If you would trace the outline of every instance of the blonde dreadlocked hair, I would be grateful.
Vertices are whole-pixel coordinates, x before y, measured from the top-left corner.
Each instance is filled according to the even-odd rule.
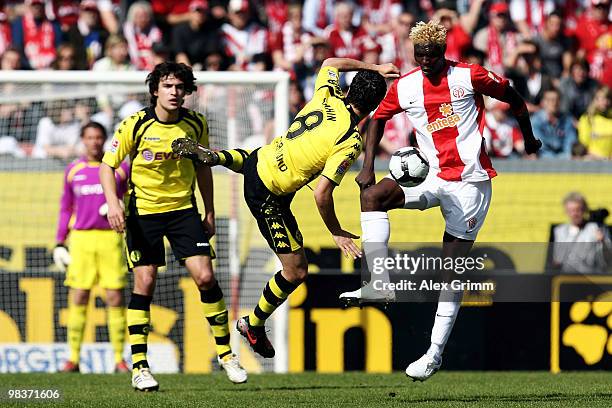
[[[413,41],[414,45],[431,45],[440,47],[444,47],[446,44],[446,29],[441,25],[434,21],[430,21],[427,23],[420,21],[411,29],[410,38]]]

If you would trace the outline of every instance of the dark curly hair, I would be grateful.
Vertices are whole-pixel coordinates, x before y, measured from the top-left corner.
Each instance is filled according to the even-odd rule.
[[[196,90],[195,80],[191,67],[188,66],[182,63],[178,63],[170,61],[166,61],[155,66],[153,70],[148,75],[145,82],[149,88],[151,106],[155,106],[157,98],[153,93],[158,90],[160,80],[170,75],[172,75],[183,82],[186,94],[188,95]]]
[[[376,72],[363,70],[357,73],[351,84],[346,98],[347,102],[354,106],[363,114],[367,114],[374,110],[379,105],[386,93],[387,88],[385,80],[383,76]]]

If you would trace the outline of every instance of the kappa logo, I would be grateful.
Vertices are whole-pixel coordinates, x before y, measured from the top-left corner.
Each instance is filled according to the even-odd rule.
[[[278,239],[282,238],[286,238],[286,235],[279,232],[276,232],[273,237],[273,238]]]
[[[275,222],[274,221],[270,228],[273,229],[282,229],[282,227],[279,223]]]
[[[452,105],[448,103],[445,103],[439,106],[439,112],[442,114],[443,118],[438,118],[434,121],[426,125],[426,130],[431,133],[438,131],[445,128],[454,127],[462,119],[459,115],[454,112]]]
[[[276,242],[276,247],[279,248],[288,248],[289,246],[288,244],[282,241],[277,243]]]

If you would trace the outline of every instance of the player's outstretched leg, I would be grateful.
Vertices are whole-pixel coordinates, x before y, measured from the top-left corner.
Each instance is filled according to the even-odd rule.
[[[237,384],[244,383],[247,381],[247,373],[240,364],[237,356],[233,354],[230,345],[230,338],[228,320],[228,313],[221,289],[216,281],[211,289],[200,289],[201,301],[205,317],[209,323],[215,339],[218,360],[220,367],[224,369],[230,381]]]
[[[245,337],[254,351],[265,358],[270,358],[274,357],[275,353],[274,349],[266,334],[265,327],[265,322],[269,317],[287,298],[299,285],[288,281],[279,270],[270,280],[266,285],[260,298],[258,304],[250,315],[240,318],[237,322],[236,327],[239,333]]]
[[[132,357],[132,385],[135,390],[142,391],[157,391],[159,388],[159,384],[152,375],[150,371],[146,355],[147,351],[147,340],[149,331],[150,317],[150,305],[153,297],[132,293],[127,312],[127,321]]]
[[[241,174],[245,158],[252,152],[242,149],[237,149],[214,151],[206,147],[199,144],[192,139],[186,138],[178,138],[172,142],[172,151],[177,154],[183,157],[188,158],[202,165],[211,166],[220,165]]]
[[[374,289],[374,281],[389,282],[389,271],[385,269],[374,275],[374,258],[386,258],[388,254],[388,243],[390,235],[390,226],[387,211],[394,208],[400,208],[404,202],[404,193],[395,181],[384,179],[377,184],[362,191],[361,196],[361,206],[362,248],[364,252],[367,269],[370,273],[370,282],[361,288],[351,292],[342,293],[339,298],[344,306],[358,305],[371,302],[382,302],[387,303],[395,301],[395,293],[390,290]]]

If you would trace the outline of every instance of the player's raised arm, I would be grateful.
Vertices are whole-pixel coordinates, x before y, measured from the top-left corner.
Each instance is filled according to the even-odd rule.
[[[381,64],[372,64],[348,58],[328,58],[323,62],[322,67],[330,66],[335,68],[341,72],[365,70],[377,72],[384,76],[386,78],[399,78],[400,69],[391,63]]]
[[[361,251],[353,241],[353,239],[358,239],[359,237],[347,231],[343,230],[335,212],[333,197],[333,191],[336,185],[326,177],[322,175],[314,191],[315,201],[322,219],[328,229],[332,235],[336,244],[343,252],[347,256],[354,258],[361,257]]]

